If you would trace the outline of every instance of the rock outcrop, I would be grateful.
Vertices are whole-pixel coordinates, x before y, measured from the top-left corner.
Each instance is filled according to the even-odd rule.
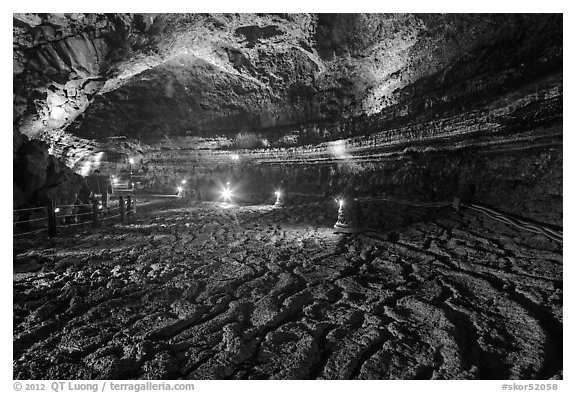
[[[14,174],[13,179],[13,201],[14,209],[33,206],[46,206],[52,201],[57,204],[72,204],[79,201],[87,202],[91,191],[83,176],[77,174],[56,157],[48,153],[48,146],[42,141],[35,139],[29,140],[25,136],[15,139],[13,165]]]

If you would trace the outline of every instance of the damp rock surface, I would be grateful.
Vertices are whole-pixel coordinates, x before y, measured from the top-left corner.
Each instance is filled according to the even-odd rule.
[[[152,205],[126,224],[109,224],[100,229],[65,233],[51,240],[41,238],[14,240],[14,379],[535,379],[562,378],[562,246],[538,235],[522,232],[474,212],[384,205],[379,212],[381,225],[361,235],[335,234],[332,228],[337,216],[334,203],[316,202],[277,209],[268,205],[232,206],[183,199],[174,204]]]

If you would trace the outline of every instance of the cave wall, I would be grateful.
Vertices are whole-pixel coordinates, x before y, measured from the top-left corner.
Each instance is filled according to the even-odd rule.
[[[563,154],[561,146],[551,147],[528,147],[524,149],[513,148],[496,151],[472,149],[437,152],[416,152],[363,163],[341,162],[289,165],[235,163],[193,166],[184,171],[176,172],[153,166],[150,186],[168,193],[174,193],[181,180],[187,180],[186,190],[195,190],[199,200],[218,200],[220,190],[227,181],[231,181],[238,203],[274,203],[274,190],[280,187],[287,192],[287,203],[296,204],[314,200],[335,198],[345,190],[352,190],[359,197],[396,196],[419,202],[450,201],[457,196],[463,201],[483,204],[513,214],[545,223],[562,226],[563,214],[563,195],[562,186]]]
[[[138,164],[146,170],[139,174],[154,178],[157,185],[172,190],[185,178],[205,188],[211,179],[216,183],[234,179],[241,184],[245,193],[255,193],[250,197],[257,202],[273,199],[272,192],[281,180],[294,192],[314,193],[334,196],[346,187],[356,188],[360,195],[385,193],[421,201],[450,200],[456,195],[467,201],[486,204],[510,213],[562,226],[562,71],[555,66],[511,90],[489,95],[478,94],[476,79],[446,90],[446,102],[421,109],[409,115],[388,118],[358,117],[352,121],[335,124],[314,124],[295,128],[290,132],[291,138],[273,139],[271,135],[258,134],[270,147],[234,150],[235,138],[203,139],[197,137],[163,139],[147,149]],[[431,100],[436,91],[420,97],[421,101]],[[238,161],[230,158],[238,153]]]
[[[165,14],[14,14],[14,133],[45,142],[44,149],[81,175],[127,174],[129,157],[135,159],[134,173],[142,183],[172,191],[183,177],[199,184],[235,177],[255,193],[270,195],[270,186],[283,179],[293,191],[333,194],[347,184],[364,193],[375,190],[426,201],[459,195],[516,213],[560,225],[562,214],[562,174],[563,28],[560,14]]]

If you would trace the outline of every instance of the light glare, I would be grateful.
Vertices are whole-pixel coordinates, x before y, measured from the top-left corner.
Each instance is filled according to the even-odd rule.
[[[337,141],[329,142],[327,145],[329,151],[335,158],[344,159],[352,157],[348,154],[346,144],[347,143],[343,140],[339,140]]]
[[[228,200],[230,200],[232,196],[232,193],[230,189],[225,189],[222,191],[222,195],[223,199]]]

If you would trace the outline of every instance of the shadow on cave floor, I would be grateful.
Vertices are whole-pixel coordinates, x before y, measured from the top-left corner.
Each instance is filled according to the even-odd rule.
[[[354,235],[336,234],[333,230],[338,208],[331,200],[277,208],[270,205],[233,206],[216,203],[198,203],[183,199],[140,211],[133,221],[67,234],[57,238],[14,241],[13,321],[14,331],[14,378],[19,379],[535,379],[562,378],[562,246],[542,236],[519,231],[475,212],[405,207],[389,204],[369,207],[364,213],[373,231]]]

